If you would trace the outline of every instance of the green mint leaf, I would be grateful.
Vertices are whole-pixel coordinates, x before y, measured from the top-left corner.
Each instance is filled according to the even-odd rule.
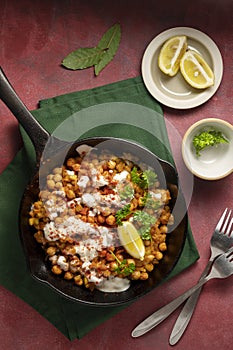
[[[98,63],[96,63],[94,68],[95,70],[95,75],[98,76],[98,75],[107,64],[112,60],[116,53],[120,42],[121,36],[121,29],[119,24],[116,24],[110,28],[103,36],[99,42],[97,46],[97,48],[98,48],[104,52],[103,56],[101,58]]]
[[[103,56],[105,52],[99,48],[98,47],[94,47],[92,48],[81,48],[72,52],[67,56],[66,56],[62,62],[62,65],[69,69],[74,70],[87,68],[92,66],[96,64],[100,61]]]

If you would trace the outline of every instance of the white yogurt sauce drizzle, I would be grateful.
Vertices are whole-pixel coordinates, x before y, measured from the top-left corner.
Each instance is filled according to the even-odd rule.
[[[73,238],[76,242],[74,246],[76,251],[83,263],[82,268],[83,274],[87,277],[89,281],[95,283],[98,290],[109,293],[114,292],[121,292],[127,290],[130,286],[130,281],[126,278],[122,278],[110,276],[109,278],[102,277],[98,277],[96,271],[90,268],[91,262],[98,254],[102,249],[112,246],[118,245],[116,230],[99,225],[89,223],[83,221],[77,217],[71,216],[58,225],[52,220],[59,215],[57,214],[63,211],[67,208],[71,208],[78,204],[82,203],[86,205],[90,208],[89,215],[94,216],[111,205],[116,208],[124,206],[126,202],[120,199],[117,189],[117,185],[125,182],[129,173],[125,170],[115,175],[112,180],[115,186],[114,194],[101,195],[98,191],[99,187],[109,185],[109,181],[95,169],[92,169],[88,175],[83,175],[78,179],[77,183],[82,192],[82,196],[69,201],[65,200],[65,192],[57,190],[56,194],[60,200],[60,206],[57,206],[53,200],[48,200],[45,204],[47,211],[51,221],[45,225],[44,230],[45,238],[49,241],[54,241],[68,237]],[[58,256],[57,263],[63,271],[67,271],[68,265],[64,256]],[[93,148],[87,145],[82,145],[76,149],[79,154],[88,153]],[[90,183],[95,188],[94,193],[85,193],[85,189]],[[67,175],[74,175],[74,172],[67,170]],[[82,235],[87,237],[84,241]]]
[[[104,280],[96,286],[97,289],[103,292],[111,293],[116,292],[122,292],[126,290],[130,287],[130,282],[128,279],[124,278],[115,277],[111,277],[109,278]]]

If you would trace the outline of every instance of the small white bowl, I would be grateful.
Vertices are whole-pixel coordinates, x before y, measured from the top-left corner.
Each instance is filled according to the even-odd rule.
[[[233,172],[233,125],[223,120],[215,118],[208,118],[199,121],[194,124],[188,129],[183,138],[182,145],[182,154],[185,164],[190,171],[196,176],[202,179],[209,180],[217,180],[225,177]],[[222,143],[215,146],[207,147],[201,151],[201,155],[198,157],[192,142],[195,135],[196,135],[203,131],[207,131],[211,129],[222,132],[223,136],[230,142],[228,143]]]

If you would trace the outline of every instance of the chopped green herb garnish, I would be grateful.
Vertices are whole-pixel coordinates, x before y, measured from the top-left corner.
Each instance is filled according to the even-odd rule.
[[[136,267],[135,264],[131,263],[128,264],[126,259],[124,259],[115,270],[118,274],[123,274],[124,276],[128,276],[133,272],[134,272]]]
[[[150,186],[154,184],[157,180],[157,174],[153,171],[149,169],[147,170],[145,170],[142,174],[142,178],[147,185]]]
[[[117,211],[115,215],[116,219],[116,223],[119,225],[122,225],[122,220],[130,214],[130,204],[125,205],[122,209],[121,209]]]
[[[201,155],[200,151],[209,146],[213,146],[217,145],[221,143],[229,143],[229,141],[224,137],[220,131],[212,130],[208,130],[210,131],[204,131],[200,133],[193,138],[193,146],[194,146],[196,151],[196,155],[199,156]]]
[[[155,217],[144,211],[136,211],[133,216],[134,220],[135,221],[139,223],[139,232],[143,240],[147,240],[151,239],[151,235],[150,232],[151,226],[155,223],[156,219]]]
[[[136,167],[133,167],[132,171],[131,172],[131,179],[133,183],[139,185],[141,188],[140,183],[141,185],[141,179],[139,173],[138,175],[138,171]]]
[[[143,172],[139,173],[136,167],[134,167],[131,172],[131,178],[132,182],[136,184],[143,189],[148,188],[149,186],[154,184],[157,180],[157,175],[154,171],[150,170],[146,170]]]
[[[116,261],[118,265],[118,266],[114,271],[118,273],[116,274],[123,274],[124,276],[128,276],[133,272],[134,272],[136,267],[135,264],[131,263],[128,264],[127,260],[125,259],[122,261],[120,261],[114,253],[113,251],[110,251],[111,255],[112,254]]]
[[[129,199],[130,201],[134,196],[134,190],[132,186],[131,185],[127,185],[122,189],[124,190],[120,191],[119,195],[121,200]]]
[[[153,198],[150,193],[145,193],[143,197],[141,199],[142,205],[145,206],[147,207],[145,208],[157,210],[161,205],[160,201]]]

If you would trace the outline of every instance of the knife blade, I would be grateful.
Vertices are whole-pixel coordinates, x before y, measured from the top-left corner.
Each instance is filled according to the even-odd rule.
[[[179,341],[186,329],[192,316],[195,309],[194,304],[195,306],[197,302],[201,291],[201,287],[197,292],[190,297],[185,304],[178,318],[177,319],[175,324],[172,330],[169,340],[170,345],[174,345]]]

